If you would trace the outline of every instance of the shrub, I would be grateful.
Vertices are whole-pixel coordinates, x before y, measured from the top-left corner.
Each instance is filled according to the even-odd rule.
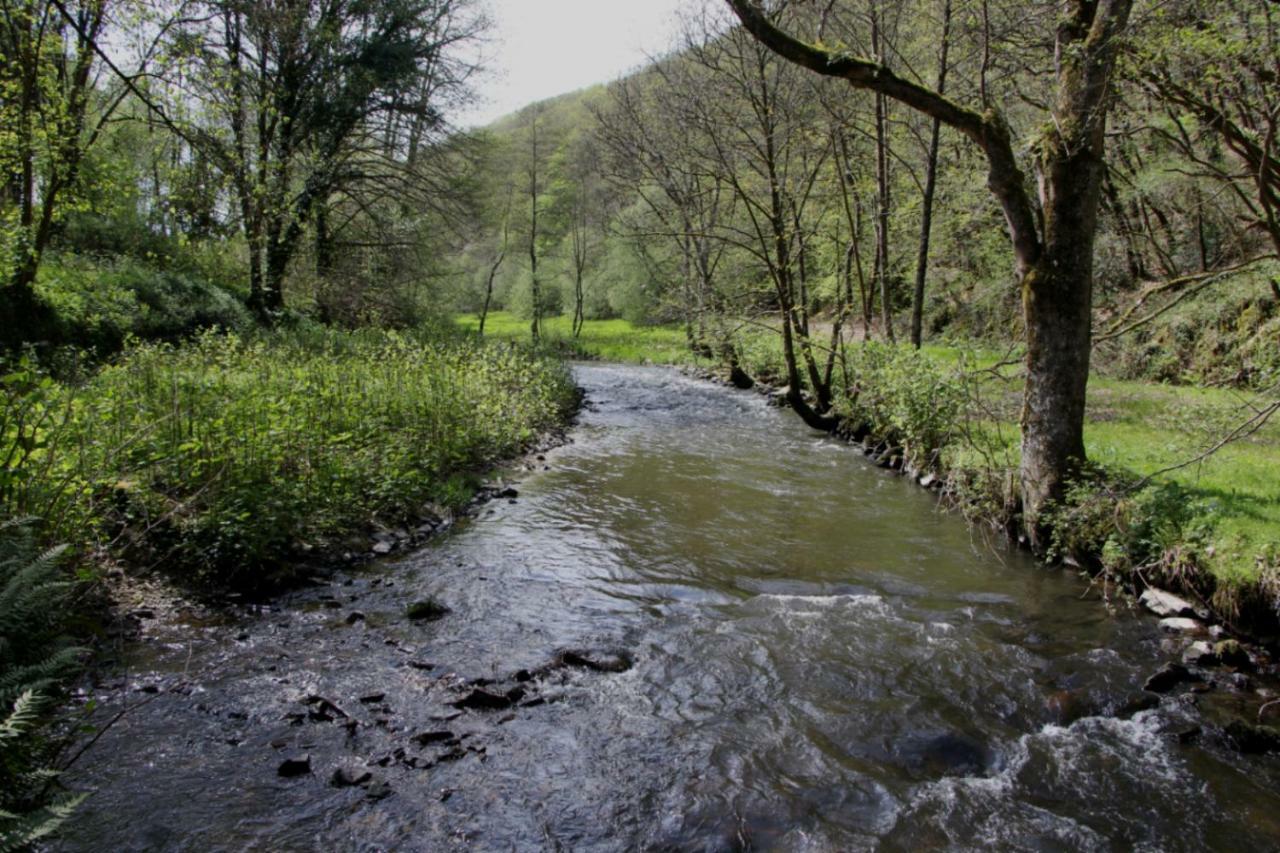
[[[959,377],[950,373],[929,357],[913,349],[868,341],[847,351],[849,386],[837,402],[837,411],[846,419],[866,424],[878,438],[902,445],[907,460],[919,467],[933,467],[938,464],[940,451],[952,440],[961,418],[965,392]]]

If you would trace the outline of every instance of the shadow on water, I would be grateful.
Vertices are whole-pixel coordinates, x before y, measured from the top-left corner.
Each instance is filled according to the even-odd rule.
[[[548,454],[549,469],[525,478],[517,501],[497,503],[421,551],[216,624],[157,624],[129,652],[128,689],[102,695],[104,720],[149,683],[162,692],[107,731],[71,781],[96,790],[62,845],[67,849],[741,850],[958,849],[1274,849],[1280,842],[1280,773],[1274,760],[1236,756],[1210,736],[1185,745],[1172,735],[1200,719],[1190,695],[1167,697],[1154,709],[1133,702],[1144,677],[1166,658],[1151,620],[1107,613],[1076,578],[976,544],[961,520],[939,512],[931,497],[751,396],[698,383],[667,369],[592,365],[576,368],[590,401],[572,443]],[[432,623],[405,619],[405,606],[430,594],[453,610]]]

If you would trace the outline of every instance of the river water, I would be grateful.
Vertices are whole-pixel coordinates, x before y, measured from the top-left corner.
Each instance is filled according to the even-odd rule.
[[[927,493],[749,394],[694,381],[668,369],[591,365],[575,368],[589,401],[572,439],[520,482],[518,500],[496,502],[423,549],[234,616],[153,622],[127,653],[126,691],[103,691],[100,720],[136,704],[77,764],[70,783],[97,791],[81,809],[61,846],[72,850],[922,850],[1262,850],[1280,847],[1280,764],[1273,758],[1244,757],[1227,749],[1204,706],[1233,699],[1176,694],[1142,710],[1143,679],[1174,654],[1150,617],[1104,608],[1079,578],[985,543]],[[439,622],[410,622],[404,608],[431,594],[453,609]],[[312,772],[284,779],[281,762],[305,758]],[[495,709],[454,707],[478,688]],[[361,785],[336,786],[332,774],[342,767],[350,782],[372,773]]]

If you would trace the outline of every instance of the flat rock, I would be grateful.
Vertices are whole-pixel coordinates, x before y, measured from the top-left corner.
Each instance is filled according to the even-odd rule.
[[[1172,633],[1194,633],[1198,634],[1203,632],[1204,628],[1203,624],[1195,619],[1183,616],[1174,616],[1161,619],[1159,625],[1162,630]]]
[[[1208,614],[1202,608],[1198,608],[1188,601],[1170,592],[1153,587],[1149,587],[1142,594],[1139,600],[1142,605],[1155,614],[1162,617],[1194,617],[1207,618]]]

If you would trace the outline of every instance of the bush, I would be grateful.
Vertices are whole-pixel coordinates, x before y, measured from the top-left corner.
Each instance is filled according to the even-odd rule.
[[[42,268],[37,290],[42,301],[52,308],[59,320],[58,342],[96,351],[101,356],[118,352],[130,336],[152,340],[175,340],[215,326],[226,330],[243,330],[251,327],[251,317],[241,302],[228,292],[200,278],[158,269],[128,258],[108,262],[73,256],[52,257]]]
[[[932,468],[938,465],[940,452],[953,438],[960,422],[965,398],[962,381],[923,353],[910,348],[871,342],[849,348],[847,359],[848,388],[837,398],[836,411],[845,419],[868,426],[876,438],[902,445],[906,460],[921,468]]]

